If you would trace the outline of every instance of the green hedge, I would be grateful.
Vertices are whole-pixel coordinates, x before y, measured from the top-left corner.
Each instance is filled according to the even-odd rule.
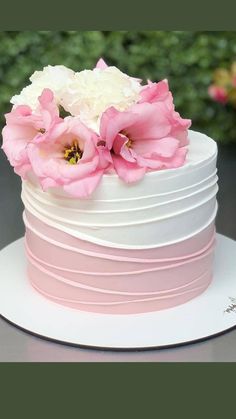
[[[170,32],[160,31],[109,32],[91,31],[86,32],[74,31],[27,31],[23,32],[0,32],[0,106],[1,122],[3,122],[3,114],[10,109],[9,103],[10,97],[20,91],[27,82],[29,76],[37,69],[49,64],[63,64],[77,70],[92,68],[98,58],[102,56],[111,65],[115,65],[128,74],[146,79],[157,80],[168,77],[171,89],[174,93],[176,108],[184,116],[192,119],[194,129],[198,129],[210,135],[217,140],[225,143],[230,142],[236,142],[236,109],[225,106],[212,102],[208,96],[207,89],[212,80],[212,73],[218,66],[228,66],[236,57],[236,32],[194,32],[174,31]]]

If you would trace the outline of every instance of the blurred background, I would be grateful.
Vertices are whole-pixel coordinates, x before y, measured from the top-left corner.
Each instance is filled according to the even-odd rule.
[[[113,65],[132,76],[155,81],[168,77],[177,111],[184,117],[192,119],[192,128],[206,133],[218,142],[219,150],[218,166],[220,191],[218,195],[219,209],[217,220],[217,230],[236,239],[236,224],[234,220],[236,212],[236,190],[235,186],[236,168],[236,31],[202,31],[196,32],[182,31],[35,31],[0,32],[0,129],[4,122],[4,114],[10,110],[10,98],[28,84],[30,75],[36,70],[40,70],[47,65],[63,64],[77,71],[86,68],[93,68],[97,60],[102,56],[109,65]],[[21,219],[20,182],[1,151],[0,156],[0,188],[1,192],[0,205],[0,247],[23,235],[23,225]]]

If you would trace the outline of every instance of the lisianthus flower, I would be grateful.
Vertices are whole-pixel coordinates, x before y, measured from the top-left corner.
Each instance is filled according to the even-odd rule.
[[[48,89],[44,89],[43,93],[38,99],[38,106],[34,113],[29,106],[24,105],[20,105],[15,108],[13,108],[11,112],[5,115],[6,119],[6,125],[3,129],[2,133],[3,139],[3,143],[2,147],[16,173],[25,178],[27,173],[31,170],[31,165],[28,157],[27,148],[28,144],[33,141],[37,142],[46,141],[50,138],[50,133],[51,129],[62,122],[62,120],[59,116],[58,108],[54,102],[53,93]]]
[[[133,182],[137,181],[143,177],[146,171],[174,168],[184,165],[187,149],[181,138],[187,136],[187,128],[190,124],[190,120],[184,120],[184,123],[179,122],[180,115],[173,113],[172,105],[159,100],[153,103],[146,102],[134,105],[127,111],[121,112],[113,107],[109,108],[102,116],[101,120],[100,131],[101,138],[106,142],[104,148],[110,150],[115,170],[119,176],[126,182]]]
[[[102,176],[104,169],[100,163],[99,152],[96,147],[98,140],[98,135],[88,128],[77,117],[66,117],[60,126],[60,133],[56,126],[51,130],[49,142],[36,142],[29,144],[28,149],[29,159],[35,174],[38,178],[44,190],[53,187],[62,187],[66,193],[74,197],[85,198],[91,194],[97,186]]]

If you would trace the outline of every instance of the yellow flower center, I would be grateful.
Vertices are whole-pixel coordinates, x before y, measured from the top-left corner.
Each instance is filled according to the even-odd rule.
[[[133,141],[130,137],[128,133],[127,134],[126,130],[122,130],[120,133],[126,137],[127,137],[128,140],[125,144],[128,149],[132,148],[133,142]]]
[[[70,164],[77,164],[80,159],[82,158],[83,152],[80,148],[77,140],[75,139],[72,143],[72,145],[69,145],[64,148],[64,159]]]
[[[128,149],[132,148],[133,141],[130,139],[129,139],[126,144],[127,148],[130,148]]]

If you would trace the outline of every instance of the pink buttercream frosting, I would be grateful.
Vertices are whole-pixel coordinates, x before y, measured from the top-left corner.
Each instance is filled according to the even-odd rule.
[[[39,220],[28,211],[24,216],[26,228],[26,250],[28,262],[28,272],[32,285],[45,296],[58,303],[82,310],[104,313],[119,314],[138,313],[169,308],[194,298],[205,290],[212,278],[212,266],[215,237],[215,232],[213,223],[196,235],[182,242],[154,249],[136,250],[109,248],[81,240],[48,225]]]

